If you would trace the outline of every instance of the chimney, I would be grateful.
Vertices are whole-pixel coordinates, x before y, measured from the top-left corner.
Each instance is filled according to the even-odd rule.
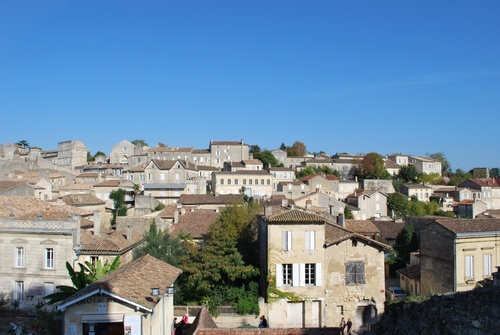
[[[131,241],[132,239],[132,225],[128,224],[130,225],[127,225],[127,241]]]
[[[178,224],[179,222],[179,207],[176,207],[174,210],[174,224]]]
[[[309,198],[307,201],[306,199],[306,209],[310,210],[312,207],[312,202]]]
[[[272,208],[271,206],[267,206],[265,207],[264,208],[264,215],[267,217],[272,215]]]
[[[344,216],[343,214],[339,214],[337,217],[337,224],[342,227],[345,228],[345,223]]]
[[[100,236],[101,222],[101,214],[99,211],[95,211],[94,214],[94,236]]]
[[[283,199],[282,200],[282,207],[287,207],[288,205],[288,200],[289,199],[285,198]]]

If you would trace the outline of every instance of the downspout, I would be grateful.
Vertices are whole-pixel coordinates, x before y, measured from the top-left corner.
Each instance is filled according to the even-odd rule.
[[[457,257],[456,259],[457,251],[457,237],[455,233],[454,235],[453,256],[454,261],[453,281],[453,291],[456,292],[457,292]]]

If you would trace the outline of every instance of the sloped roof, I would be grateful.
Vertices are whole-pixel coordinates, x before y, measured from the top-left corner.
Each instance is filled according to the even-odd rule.
[[[374,233],[372,234],[380,233],[379,229],[369,220],[345,220],[346,226],[347,229],[354,232],[359,233]]]
[[[393,161],[389,159],[385,160],[385,168],[388,169],[396,169],[400,168],[400,165],[399,165]]]
[[[315,223],[325,223],[325,219],[323,217],[310,213],[298,210],[289,210],[282,213],[275,214],[266,218],[267,222],[271,224],[274,223],[282,224],[283,223],[296,223],[300,224]]]
[[[400,231],[405,227],[405,223],[403,222],[385,221],[379,221],[377,220],[372,223],[380,230],[380,235],[383,239],[387,240],[391,239],[395,240]]]
[[[209,312],[206,306],[203,306],[199,312],[195,319],[189,328],[185,330],[185,335],[191,335],[195,333],[197,329],[211,329],[218,328],[215,322]]]
[[[390,246],[372,239],[365,237],[362,235],[355,232],[349,231],[348,229],[344,228],[337,224],[331,223],[327,223],[325,226],[325,247],[340,243],[348,239],[355,239],[360,241],[365,244],[374,246],[374,247],[386,250],[392,249]]]
[[[397,270],[397,272],[398,272],[408,278],[419,281],[420,279],[420,265],[412,265],[407,267]]]
[[[173,236],[177,236],[181,233],[189,233],[193,238],[200,239],[204,238],[211,224],[220,216],[220,212],[215,212],[214,210],[210,210],[198,209],[199,210],[189,211],[182,215],[179,215],[179,223],[170,225],[169,233]]]
[[[452,232],[456,234],[467,233],[497,232],[500,232],[500,219],[486,218],[488,219],[439,219],[435,220],[435,223],[440,225]],[[426,228],[425,226],[422,230]]]
[[[42,220],[68,220],[68,215],[84,215],[89,214],[88,211],[64,204],[55,204],[46,202],[35,197],[25,196],[0,196],[0,218],[10,218],[11,214],[13,215],[14,219],[23,219],[30,220],[39,219],[41,214]]]
[[[66,195],[62,197],[63,202],[67,204],[67,205],[76,206],[85,206],[100,205],[104,205],[106,202],[92,195],[88,194],[69,194],[71,195]]]
[[[163,290],[167,287],[171,287],[181,272],[181,270],[148,254],[123,265],[111,273],[106,275],[90,285],[79,291],[61,303],[59,308],[64,308],[75,303],[92,294],[96,294],[103,290],[145,307],[150,310],[154,308],[159,300],[159,296],[152,296],[151,288],[159,288]]]
[[[26,181],[22,180],[3,180],[1,181],[0,182],[0,193],[4,192],[26,183]]]
[[[228,194],[224,195],[202,194],[181,194],[179,198],[178,203],[185,205],[223,205],[233,203],[243,203],[244,201],[243,194]]]

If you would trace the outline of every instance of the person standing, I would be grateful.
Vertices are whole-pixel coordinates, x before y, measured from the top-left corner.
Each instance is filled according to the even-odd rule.
[[[351,335],[352,322],[350,318],[349,317],[346,325],[347,327],[347,335]]]
[[[259,328],[268,328],[267,320],[266,319],[264,315],[262,315],[260,319]]]
[[[342,334],[343,335],[345,330],[346,324],[346,322],[343,316],[342,318],[339,325],[340,329],[340,334]]]

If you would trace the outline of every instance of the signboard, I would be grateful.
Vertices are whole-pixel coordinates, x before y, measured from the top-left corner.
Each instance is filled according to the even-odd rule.
[[[141,335],[141,316],[125,316],[124,321],[124,325],[125,335]]]

